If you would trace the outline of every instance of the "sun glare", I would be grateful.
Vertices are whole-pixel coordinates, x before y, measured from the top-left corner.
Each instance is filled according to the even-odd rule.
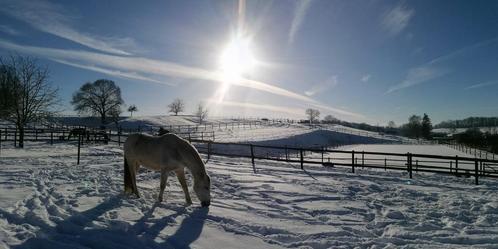
[[[223,52],[220,59],[220,68],[222,72],[224,79],[227,81],[237,80],[245,74],[251,73],[254,68],[256,61],[253,55],[250,47],[250,43],[249,39],[245,39],[240,37],[237,37],[230,42]]]
[[[227,46],[223,51],[220,57],[220,73],[222,78],[222,82],[215,95],[215,97],[220,103],[224,98],[231,85],[236,81],[241,79],[242,77],[247,76],[252,73],[256,64],[256,60],[252,53],[251,48],[250,39],[244,38],[238,36],[230,41],[230,42]]]

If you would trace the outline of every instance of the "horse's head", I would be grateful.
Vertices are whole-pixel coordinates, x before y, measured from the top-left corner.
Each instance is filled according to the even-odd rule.
[[[211,200],[210,191],[210,177],[206,174],[205,176],[198,180],[194,182],[194,190],[198,198],[201,202],[201,206],[206,207],[210,205],[210,198]]]

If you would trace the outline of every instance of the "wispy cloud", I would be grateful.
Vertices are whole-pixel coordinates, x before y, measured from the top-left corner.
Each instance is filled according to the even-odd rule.
[[[465,88],[466,90],[480,88],[489,86],[498,85],[498,80],[493,80],[495,81],[489,81],[476,84],[469,86]]]
[[[372,75],[369,74],[362,76],[361,81],[364,82],[368,82],[370,80],[371,76]]]
[[[343,115],[359,119],[365,119],[365,116],[361,114],[344,110],[342,109],[332,107],[318,103],[313,103],[312,106],[326,111],[332,112],[336,114]]]
[[[19,32],[19,31],[15,29],[10,26],[6,25],[0,25],[0,32],[5,33],[7,34],[16,36],[21,34],[21,32]]]
[[[84,51],[49,48],[19,45],[0,39],[0,46],[6,49],[37,56],[60,62],[64,60],[65,64],[72,63],[89,70],[97,71],[103,73],[114,75],[118,74],[123,77],[140,77],[134,73],[172,77],[203,80],[214,82],[222,82],[224,78],[223,75],[217,72],[183,65],[177,63],[150,59],[141,57],[111,55]],[[245,79],[241,79],[231,84],[262,91],[282,96],[312,103],[317,102],[306,96],[260,81]]]
[[[437,57],[426,63],[420,66],[409,69],[407,75],[404,80],[400,83],[396,85],[392,86],[387,90],[386,94],[390,93],[409,87],[423,83],[448,74],[451,70],[443,68],[441,65],[443,65],[448,62],[459,57],[467,54],[471,54],[475,50],[498,42],[498,37],[479,42],[478,42],[451,52],[447,54]]]
[[[386,12],[382,17],[381,23],[382,27],[386,30],[392,35],[396,35],[403,31],[408,25],[410,21],[413,17],[416,11],[405,6],[403,2],[401,2],[393,8]]]
[[[443,69],[433,68],[426,66],[420,66],[422,67],[413,68],[409,70],[407,75],[405,79],[399,84],[390,87],[386,93],[390,93],[409,87],[423,83],[434,79],[442,76],[448,73],[450,71]]]
[[[128,38],[104,37],[81,32],[70,26],[75,19],[68,14],[66,14],[68,11],[59,6],[46,1],[2,0],[0,10],[3,14],[8,15],[19,20],[27,23],[34,28],[39,30],[74,42],[85,46],[91,48],[108,53],[123,55],[129,55],[131,54],[122,48],[135,47],[134,39]]]
[[[300,29],[305,19],[308,10],[311,4],[312,0],[297,0],[295,3],[294,13],[289,34],[288,42],[291,44],[294,42],[295,36]]]
[[[250,109],[265,110],[280,113],[290,114],[295,116],[304,115],[305,111],[304,109],[281,106],[272,105],[266,104],[259,104],[247,102],[245,102],[229,101],[225,100],[221,102],[216,99],[207,99],[206,101],[209,105],[214,106],[218,105],[234,107],[246,108]]]
[[[473,44],[459,49],[447,54],[438,57],[434,59],[427,63],[427,64],[431,65],[444,62],[466,54],[468,54],[472,52],[476,49],[489,45],[493,44],[497,42],[498,42],[498,37],[497,37],[490,39],[479,42]]]
[[[322,92],[326,90],[334,87],[338,84],[338,80],[336,75],[329,77],[328,79],[322,82],[311,87],[309,90],[305,91],[305,94],[308,96],[312,96],[318,93]]]
[[[75,67],[84,69],[101,73],[122,78],[132,79],[145,81],[173,86],[176,84],[172,84],[164,81],[160,81],[152,78],[141,75],[135,72],[125,72],[117,70],[112,70],[104,68],[94,66],[90,65],[85,65],[57,59],[52,59],[55,61],[59,63]]]

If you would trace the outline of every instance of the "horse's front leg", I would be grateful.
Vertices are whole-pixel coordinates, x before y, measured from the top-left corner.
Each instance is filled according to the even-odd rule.
[[[185,176],[184,168],[182,166],[181,168],[176,170],[175,172],[183,190],[185,194],[186,203],[187,205],[191,205],[192,203],[187,184]]]
[[[163,169],[161,169],[161,175],[160,190],[158,198],[159,203],[160,202],[162,202],[163,198],[164,189],[165,189],[167,181],[168,175],[168,174],[167,170]]]

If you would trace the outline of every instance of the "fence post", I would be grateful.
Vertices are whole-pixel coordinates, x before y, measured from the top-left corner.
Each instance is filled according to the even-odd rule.
[[[455,160],[455,175],[458,175],[458,155],[456,155]]]
[[[324,162],[324,148],[322,145],[321,150],[321,159],[323,165]]]
[[[287,145],[285,145],[285,156],[287,162],[289,160],[288,151]]]
[[[81,139],[81,134],[79,134],[78,139],[78,143],[77,158],[77,165],[81,164],[80,163],[80,155]]]
[[[1,152],[2,140],[2,133],[0,129],[0,154],[1,156]]]
[[[478,180],[478,161],[476,158],[475,163],[475,184],[478,185],[479,185]]]
[[[452,173],[452,169],[453,161],[450,161],[450,173]]]
[[[121,144],[121,131],[119,128],[118,133],[118,146],[122,145]]]
[[[364,151],[362,151],[362,169],[364,165]]]
[[[385,158],[384,161],[384,168],[386,172],[387,169],[387,158]]]
[[[208,142],[208,161],[210,159],[211,149],[211,142]]]
[[[407,153],[408,159],[408,164],[409,178],[412,179],[412,158],[411,153]]]
[[[303,158],[303,151],[301,147],[300,149],[300,161],[302,171],[304,168],[303,163],[304,165]]]
[[[255,163],[254,152],[253,146],[254,145],[250,144],[251,154],[251,159],[253,168],[253,172],[256,173]]]
[[[484,170],[485,163],[484,165],[482,161],[480,161],[480,169],[481,173],[480,171],[481,174],[480,175],[484,176],[484,172],[485,168]]]
[[[352,150],[352,173],[355,173],[355,152],[356,151]]]
[[[50,140],[50,144],[53,145],[53,130],[51,130]]]
[[[17,143],[17,126],[14,133],[14,147],[16,147]]]

